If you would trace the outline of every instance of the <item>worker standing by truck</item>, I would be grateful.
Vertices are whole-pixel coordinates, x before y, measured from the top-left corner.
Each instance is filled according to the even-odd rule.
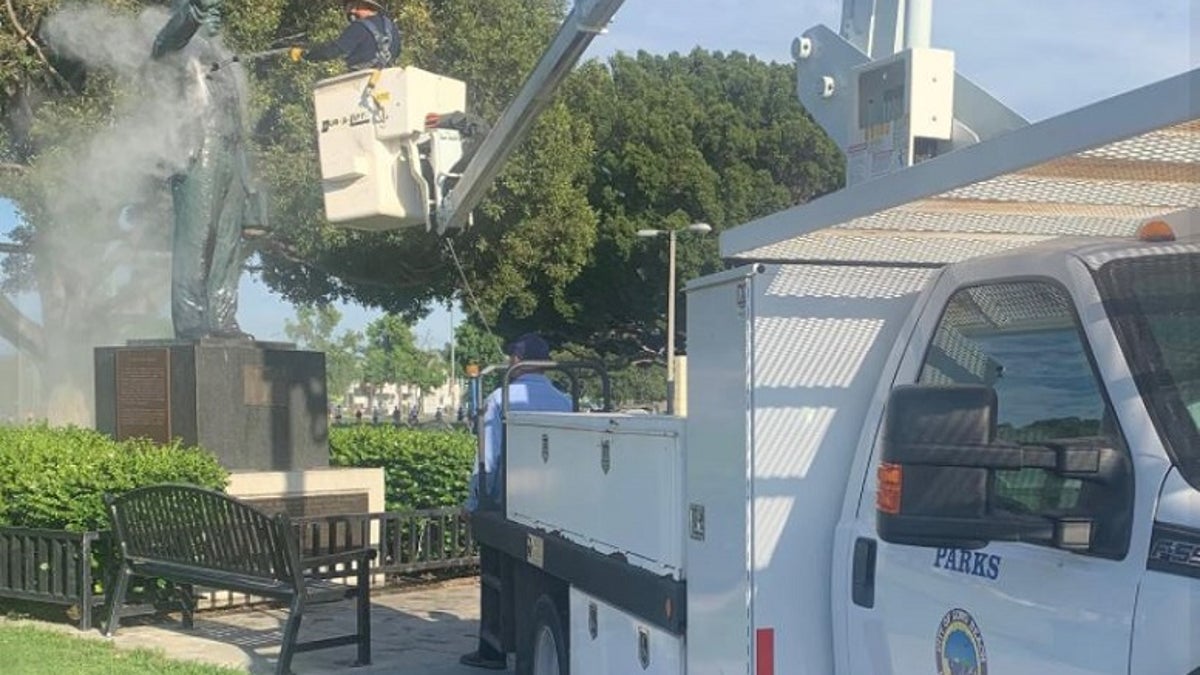
[[[402,36],[393,20],[388,16],[383,6],[374,0],[347,0],[343,5],[350,23],[336,40],[316,45],[307,49],[297,46],[289,49],[289,58],[296,63],[302,60],[314,62],[326,61],[342,58],[350,71],[389,68],[398,59],[402,44]]]
[[[471,479],[471,485],[466,507],[469,512],[497,508],[503,463],[501,452],[504,440],[504,413],[503,388],[498,388],[488,396],[484,406],[483,421],[483,472],[477,465]],[[557,389],[543,373],[525,371],[508,383],[508,410],[559,412],[572,412],[573,406],[571,398]],[[526,361],[550,361],[549,346],[543,338],[534,333],[528,333],[505,345],[504,351],[509,358],[510,368]],[[488,625],[487,617],[481,617],[481,633],[477,650],[461,657],[460,662],[468,666],[502,671],[507,668],[506,655],[486,640],[483,635],[484,627]],[[486,572],[493,562],[490,558],[497,553],[485,548],[481,553],[481,569]],[[481,601],[481,616],[485,604]]]

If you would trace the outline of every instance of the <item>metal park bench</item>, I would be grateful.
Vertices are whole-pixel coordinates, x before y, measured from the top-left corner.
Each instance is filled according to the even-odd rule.
[[[105,634],[111,636],[117,628],[131,576],[161,578],[173,583],[181,599],[184,628],[193,626],[193,585],[234,591],[290,603],[276,673],[290,673],[290,662],[295,653],[351,644],[358,645],[358,665],[370,664],[369,563],[376,553],[367,548],[301,559],[295,531],[285,514],[273,516],[225,494],[193,486],[168,484],[136,489],[115,498],[104,495],[112,523],[115,550],[119,560],[109,601],[110,612]],[[356,598],[356,633],[301,643],[296,642],[303,613],[308,604]],[[355,586],[314,578],[305,571],[321,567],[352,564],[357,581]]]

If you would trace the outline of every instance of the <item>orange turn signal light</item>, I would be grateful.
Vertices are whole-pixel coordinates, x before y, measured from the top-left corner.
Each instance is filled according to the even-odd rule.
[[[882,513],[893,515],[899,515],[901,508],[903,470],[901,465],[888,463],[881,463],[877,472],[877,510]]]
[[[1144,223],[1138,230],[1136,235],[1139,240],[1145,242],[1172,242],[1176,240],[1176,236],[1170,225],[1164,221],[1160,220],[1154,220]]]

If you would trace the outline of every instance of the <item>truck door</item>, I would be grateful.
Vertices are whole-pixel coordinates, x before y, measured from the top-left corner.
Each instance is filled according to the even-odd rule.
[[[851,673],[937,673],[941,675],[1020,673],[1091,674],[1128,672],[1132,611],[1143,566],[1133,555],[1085,555],[1027,543],[994,542],[979,550],[940,549],[888,544],[875,537],[873,488],[868,488],[860,505],[855,536],[854,604],[848,616]],[[997,392],[999,439],[1019,443],[1101,436],[1114,447],[1128,452],[1070,296],[1064,285],[1052,280],[1021,280],[962,287],[934,294],[916,333],[933,337],[910,349],[901,366],[898,384],[914,381],[932,384],[987,384]],[[999,473],[998,492],[1007,509],[1023,512],[1069,511],[1095,496],[1079,483],[1037,468]],[[1124,523],[1106,532],[1115,548],[1129,548],[1132,500],[1125,498],[1119,507]],[[859,588],[864,580],[873,581],[870,594]]]

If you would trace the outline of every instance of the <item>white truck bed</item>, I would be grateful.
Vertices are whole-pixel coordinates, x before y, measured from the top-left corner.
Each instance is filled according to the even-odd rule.
[[[584,414],[511,412],[507,421],[507,519],[559,535],[605,555],[622,554],[631,564],[659,574],[683,577],[683,483],[684,465],[682,420],[674,417],[618,414]]]

